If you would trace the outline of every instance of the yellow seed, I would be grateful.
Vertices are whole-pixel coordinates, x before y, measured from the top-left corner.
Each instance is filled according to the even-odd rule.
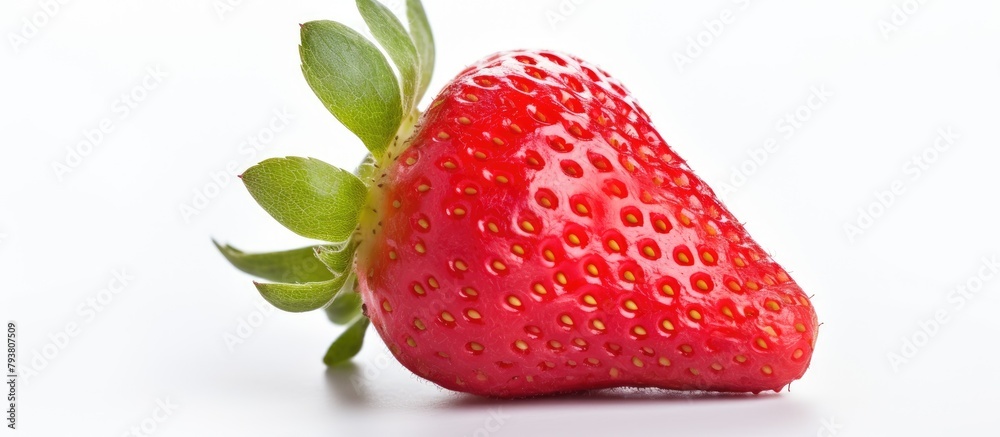
[[[636,278],[634,274],[630,271],[625,271],[623,275],[625,280],[629,282],[635,282]]]
[[[506,265],[504,264],[500,261],[492,261],[492,266],[495,270],[502,271],[506,270]]]
[[[711,366],[712,369],[716,371],[721,371],[723,368],[721,364],[717,363],[713,363]]]
[[[471,342],[469,346],[471,350],[476,351],[480,351],[484,350],[484,346],[482,344],[475,342]]]
[[[415,158],[411,156],[412,157],[407,157],[406,161],[405,159],[405,164],[409,166],[411,166],[416,163],[416,159]]]
[[[528,345],[525,341],[521,340],[517,340],[516,342],[515,340],[515,347],[518,349],[522,351],[526,351],[528,349]]]
[[[499,138],[495,137],[492,140],[493,143],[498,146],[501,146],[505,144],[503,140]]]
[[[453,210],[453,211],[456,216],[464,216],[466,212],[465,209],[458,207]]]
[[[693,352],[693,348],[689,345],[685,344],[680,346],[682,353],[686,354],[690,354]]]
[[[707,263],[714,263],[715,261],[714,256],[707,252],[703,252],[702,256],[703,260]]]
[[[453,169],[457,168],[456,164],[454,162],[450,161],[445,161],[443,164],[443,166],[447,169]]]
[[[418,220],[418,225],[422,227],[424,229],[428,229],[429,227],[429,222],[425,219],[422,218]]]
[[[695,310],[690,310],[689,314],[692,319],[697,321],[702,319],[702,316],[699,311]]]
[[[687,264],[690,263],[690,259],[688,257],[686,253],[680,252],[677,256],[678,260],[683,264]]]
[[[562,348],[562,344],[559,341],[555,340],[550,340],[548,343],[551,348],[554,349],[560,349]]]
[[[696,281],[696,287],[703,291],[709,290],[708,289],[708,285],[706,281],[701,279],[700,279]]]
[[[481,151],[477,151],[472,155],[476,158],[482,160],[487,158],[486,154]]]
[[[515,307],[519,307],[523,306],[521,301],[518,297],[514,296],[508,296],[507,301],[510,306]]]
[[[740,285],[736,282],[735,281],[731,281],[728,283],[728,287],[733,291],[737,292],[741,290],[741,289]]]
[[[598,276],[599,274],[599,270],[596,265],[592,264],[588,264],[586,268],[589,274],[593,276]]]
[[[470,319],[477,320],[481,319],[481,315],[478,311],[474,309],[469,309],[466,314]]]
[[[648,257],[654,257],[655,253],[654,249],[650,246],[645,246],[643,249],[643,253]]]
[[[580,245],[581,241],[579,237],[575,234],[570,233],[567,238],[572,245]]]
[[[668,284],[664,284],[661,286],[661,290],[665,295],[670,296],[674,296],[675,292],[672,287]]]
[[[468,195],[473,195],[477,194],[478,191],[473,187],[467,187],[464,189],[464,193]]]
[[[389,258],[392,260],[396,260],[398,256],[396,252],[394,250],[390,250],[389,254]]]
[[[475,95],[470,93],[466,95],[466,99],[472,102],[478,102],[479,98]]]
[[[747,361],[747,357],[743,355],[737,355],[735,358],[736,361],[740,363],[743,363]]]
[[[667,230],[667,226],[665,222],[662,220],[658,219],[654,221],[654,225],[660,232],[664,232]]]
[[[428,283],[431,287],[436,289],[439,288],[439,285],[435,278],[431,277],[428,278]]]
[[[575,344],[579,347],[585,347],[587,346],[587,342],[581,338],[575,338],[574,340],[574,344]]]
[[[525,253],[524,247],[518,244],[514,244],[512,247],[512,252],[518,255],[522,255],[522,257]]]
[[[584,303],[590,306],[594,306],[598,305],[596,299],[592,296],[588,294],[584,296],[582,300],[584,301]]]
[[[543,256],[544,256],[546,260],[551,262],[555,260],[555,256],[553,252],[550,250],[546,249],[545,251],[544,249]]]
[[[547,291],[545,287],[540,283],[535,283],[533,287],[533,290],[536,294],[543,295],[547,294]]]
[[[773,371],[770,365],[764,365],[761,369],[763,373],[767,375],[771,375]]]
[[[565,325],[570,326],[574,325],[574,323],[572,319],[569,315],[563,315],[560,317],[560,321]]]
[[[424,295],[425,293],[425,289],[419,284],[414,284],[413,287],[414,292],[419,295]]]
[[[557,281],[560,285],[565,285],[569,282],[568,281],[567,277],[562,272],[558,272],[555,276]]]
[[[672,322],[668,320],[664,320],[661,324],[664,329],[668,331],[670,331],[674,330],[674,326]]]
[[[637,326],[633,328],[633,333],[638,336],[644,336],[648,333],[647,332],[644,327],[638,326]]]
[[[631,224],[635,224],[638,223],[638,219],[634,214],[628,213],[630,214],[626,214],[626,221]]]
[[[634,366],[639,367],[643,367],[644,365],[644,363],[637,357],[632,356],[632,362]]]
[[[419,319],[415,319],[414,321],[414,325],[417,329],[422,331],[426,329],[426,327],[423,321]]]
[[[802,357],[803,353],[802,349],[796,349],[793,353],[792,357],[794,358],[792,359],[798,359]]]
[[[458,118],[458,122],[464,125],[469,125],[471,122],[472,121],[468,118],[463,116]]]
[[[768,346],[765,340],[761,338],[757,338],[756,341],[757,346],[758,346],[763,349],[767,349],[769,347]]]
[[[541,197],[539,201],[539,202],[543,207],[550,208],[552,207],[552,203],[549,198],[545,197]]]
[[[580,203],[576,204],[576,209],[578,213],[584,215],[589,214],[589,210],[584,204]]]
[[[623,305],[626,309],[630,311],[634,311],[638,310],[638,306],[637,305],[633,300],[630,299],[625,301]]]
[[[391,312],[392,310],[391,304],[387,301],[383,301],[382,304],[382,308],[387,312]]]
[[[486,225],[491,232],[496,233],[499,231],[498,226],[494,223],[491,222]]]
[[[456,269],[460,270],[461,271],[465,271],[469,268],[468,267],[466,263],[460,260],[456,260],[454,264],[455,264]]]
[[[447,322],[454,322],[455,320],[453,316],[449,312],[445,311],[440,314],[440,315],[442,319],[443,320]]]
[[[680,215],[680,220],[682,223],[682,224],[686,226],[690,226],[691,224],[691,219],[685,215],[683,214]]]
[[[777,337],[778,336],[774,328],[770,326],[766,326],[762,328],[764,332],[773,337]]]
[[[407,337],[406,342],[410,347],[416,347],[416,343],[414,339],[411,337]]]
[[[464,293],[468,296],[472,296],[473,297],[478,295],[478,292],[474,289],[470,287],[467,287],[463,289]]]
[[[605,324],[600,320],[596,319],[592,321],[592,325],[595,329],[604,331],[606,327]]]
[[[421,243],[417,243],[414,247],[417,252],[422,254],[426,252],[426,250],[423,244]]]
[[[608,241],[608,245],[612,250],[616,252],[620,252],[621,248],[618,242],[612,239]]]
[[[495,178],[497,182],[505,184],[509,182],[509,179],[505,176],[500,175]]]
[[[801,323],[796,323],[794,326],[797,332],[805,332],[805,326]]]
[[[730,308],[728,307],[723,307],[721,311],[724,315],[730,318],[734,318],[734,316]]]
[[[734,259],[734,264],[735,264],[739,267],[745,267],[745,261],[741,258],[738,257]]]
[[[392,203],[393,207],[396,208],[400,208],[401,204],[402,203],[398,200],[394,200]]]
[[[658,360],[659,365],[660,365],[664,367],[668,367],[671,365],[671,361],[668,358],[664,357],[660,357]]]
[[[749,281],[745,284],[752,290],[758,290],[759,288],[758,284],[756,282],[752,281]]]
[[[609,370],[609,375],[613,378],[617,378],[620,376],[620,372],[617,368],[613,367]]]
[[[698,369],[693,368],[689,368],[690,373],[695,376],[698,376],[700,373]]]
[[[777,311],[780,310],[780,305],[775,301],[769,301],[765,304],[768,309],[769,309],[773,311]]]
[[[437,135],[438,138],[444,140],[449,139],[450,137],[450,135],[443,131],[440,131]]]
[[[521,229],[525,231],[526,232],[534,232],[535,229],[533,225],[528,221],[522,221],[520,225]]]

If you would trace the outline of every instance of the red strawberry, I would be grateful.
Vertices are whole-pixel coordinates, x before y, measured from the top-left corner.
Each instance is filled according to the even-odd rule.
[[[776,391],[803,375],[810,361],[817,330],[817,318],[804,292],[751,238],[709,188],[662,139],[625,87],[600,69],[576,58],[548,51],[513,51],[494,55],[458,74],[432,103],[409,136],[405,116],[400,134],[362,175],[369,179],[367,197],[349,247],[358,244],[354,269],[367,316],[397,359],[411,371],[444,387],[480,395],[518,396],[622,386],[745,392]],[[250,169],[245,177],[253,194],[258,172]],[[318,283],[302,280],[289,296]],[[330,268],[338,279],[346,276],[343,266]],[[275,290],[260,290],[274,302]],[[284,202],[302,206],[291,195]],[[268,209],[284,224],[288,219]]]

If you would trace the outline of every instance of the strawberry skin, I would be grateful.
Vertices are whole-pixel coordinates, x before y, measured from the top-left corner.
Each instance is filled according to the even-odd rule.
[[[810,361],[817,332],[817,317],[804,292],[750,237],[709,188],[661,138],[642,109],[618,82],[591,64],[554,52],[513,51],[494,55],[460,73],[441,91],[406,142],[395,145],[376,179],[360,224],[362,239],[355,266],[366,314],[395,357],[408,369],[448,389],[489,396],[512,397],[621,386],[741,392],[776,391],[803,375]]]

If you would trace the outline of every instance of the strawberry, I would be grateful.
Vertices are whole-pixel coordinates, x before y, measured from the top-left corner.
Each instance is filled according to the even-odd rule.
[[[419,115],[414,106],[427,87],[434,49],[420,2],[409,1],[410,33],[374,0],[358,0],[362,15],[397,67],[398,76],[377,49],[336,22],[314,22],[303,25],[303,70],[312,88],[335,116],[362,139],[373,154],[352,174],[311,159],[291,158],[264,161],[241,175],[254,198],[280,222],[299,234],[337,243],[272,254],[245,254],[229,247],[219,247],[241,269],[281,283],[257,284],[262,295],[280,308],[298,312],[325,307],[332,321],[351,325],[326,354],[328,365],[348,359],[358,350],[369,320],[402,366],[447,389],[483,395],[509,397],[624,386],[735,392],[777,391],[803,375],[810,362],[818,327],[809,299],[783,268],[764,252],[714,194],[661,137],[629,92],[600,68],[572,56],[549,51],[512,51],[495,54],[464,70]],[[344,59],[374,66],[361,73],[344,72]],[[380,77],[384,83],[361,88],[358,79]]]

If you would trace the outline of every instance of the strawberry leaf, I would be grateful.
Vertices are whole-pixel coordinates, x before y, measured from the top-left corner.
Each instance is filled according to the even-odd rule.
[[[422,4],[420,0],[407,0],[407,14],[411,36],[414,41],[420,63],[420,82],[415,102],[419,103],[428,88],[432,76],[435,60],[435,53],[434,40],[426,14]]]
[[[282,310],[292,312],[304,312],[319,309],[331,301],[342,287],[348,275],[341,276],[327,281],[296,284],[274,283],[254,283],[259,292],[269,303]]]
[[[251,195],[275,219],[290,230],[305,237],[334,242],[346,241],[357,226],[359,212],[365,200],[367,188],[358,178],[349,172],[337,168],[316,159],[293,157],[268,159],[246,170],[241,177]]]
[[[420,79],[419,61],[416,49],[413,41],[402,24],[396,17],[391,10],[375,0],[357,0],[357,6],[363,18],[377,41],[385,50],[396,66],[400,74],[400,80],[402,87],[402,106],[403,114],[407,114],[413,109],[415,96]]]
[[[314,258],[320,262],[331,272],[335,275],[341,275],[348,272],[354,259],[354,253],[357,245],[352,243],[332,246],[328,245],[315,247],[314,254]]]
[[[370,322],[369,319],[363,316],[359,316],[350,325],[331,345],[328,350],[323,359],[324,363],[329,366],[335,365],[349,360],[359,352],[362,346],[365,332]]]
[[[357,286],[355,277],[352,273],[341,289],[332,301],[325,309],[328,318],[332,323],[340,325],[346,324],[355,319],[361,312],[361,307],[362,301],[360,295],[356,290]]]
[[[381,156],[395,136],[402,119],[402,103],[400,95],[400,86],[389,64],[377,47],[357,32],[339,23],[328,21],[312,21],[302,25],[300,52],[303,73],[308,84],[331,113],[352,132],[359,137],[368,149],[376,156]]]
[[[243,272],[271,281],[289,283],[301,283],[325,281],[334,278],[325,264],[315,257],[316,247],[307,247],[286,251],[263,253],[246,253],[228,245],[223,246],[213,240],[216,247],[229,262]]]

